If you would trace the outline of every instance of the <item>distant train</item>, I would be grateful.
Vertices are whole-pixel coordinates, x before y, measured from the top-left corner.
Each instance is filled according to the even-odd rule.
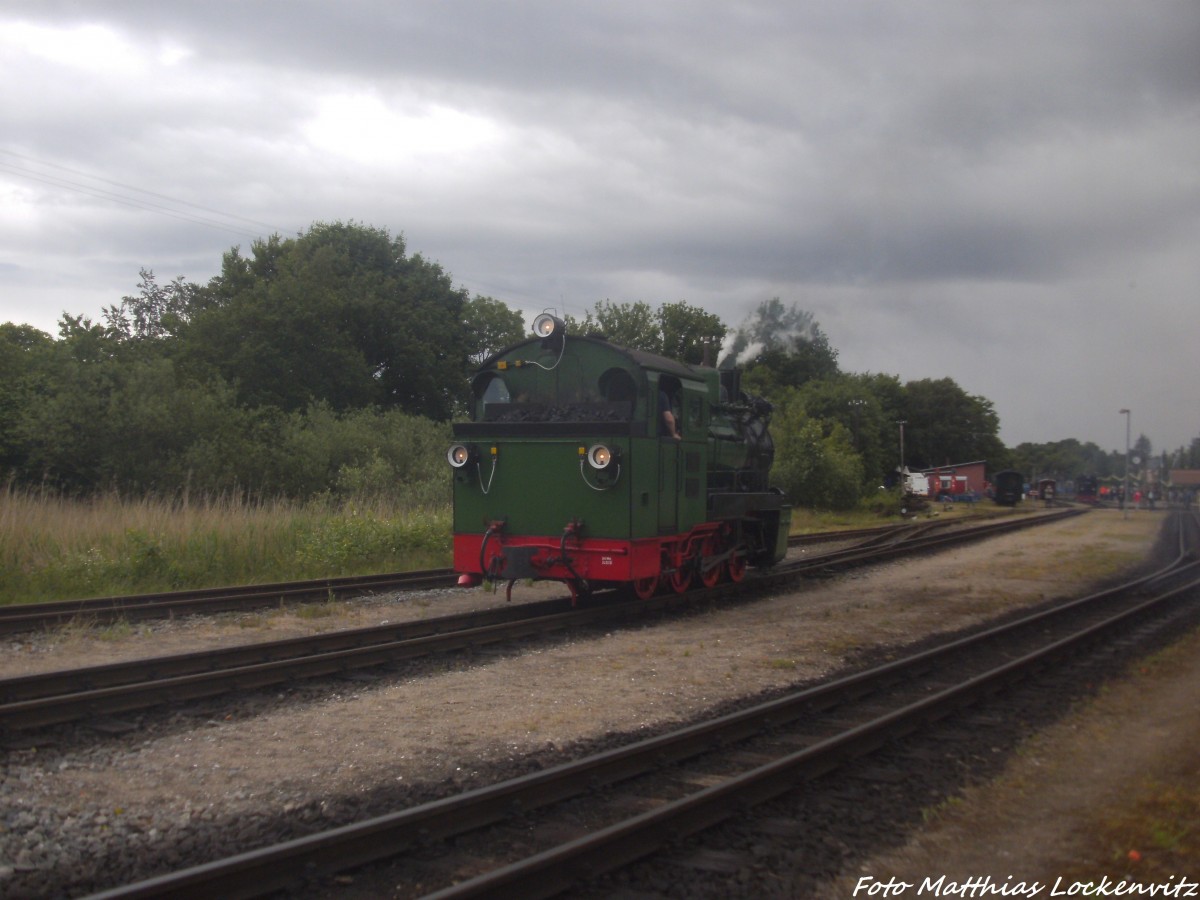
[[[994,474],[992,480],[993,498],[997,505],[1014,506],[1022,500],[1024,480],[1021,473],[1014,470],[1005,470]]]
[[[609,343],[601,337],[567,335],[562,320],[545,313],[534,320],[534,336],[491,356],[472,377],[471,421],[456,423],[447,458],[453,472],[453,563],[463,585],[531,579],[564,581],[576,596],[598,586],[625,586],[644,599],[661,590],[685,592],[694,581],[710,587],[723,578],[740,582],[748,565],[770,566],[786,554],[791,507],[768,480],[775,451],[768,428],[771,404],[740,393],[740,372],[691,365]]]
[[[1038,480],[1037,492],[1038,498],[1048,503],[1052,502],[1056,499],[1058,488],[1056,479],[1046,478]]]
[[[1099,484],[1098,480],[1095,476],[1081,475],[1075,478],[1075,500],[1081,503],[1094,504],[1098,502],[1099,498]]]

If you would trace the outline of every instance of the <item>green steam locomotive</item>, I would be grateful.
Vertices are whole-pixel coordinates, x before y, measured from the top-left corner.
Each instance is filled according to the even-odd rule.
[[[509,593],[517,580],[557,580],[568,584],[574,597],[601,586],[624,586],[643,599],[665,589],[683,593],[695,582],[711,587],[723,579],[742,581],[748,565],[770,566],[786,554],[791,509],[781,492],[768,486],[774,450],[769,431],[771,405],[740,392],[739,371],[689,365],[641,351],[617,346],[600,337],[568,335],[560,319],[546,313],[534,320],[534,336],[493,355],[473,374],[471,421],[456,423],[447,459],[453,471],[454,565],[463,586],[507,580]]]

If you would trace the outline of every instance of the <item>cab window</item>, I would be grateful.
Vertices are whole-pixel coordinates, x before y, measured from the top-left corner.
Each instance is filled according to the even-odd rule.
[[[475,420],[483,420],[486,415],[486,411],[489,406],[497,404],[506,404],[511,402],[511,396],[506,382],[502,377],[493,373],[483,373],[476,378],[471,386],[476,399],[475,410]]]

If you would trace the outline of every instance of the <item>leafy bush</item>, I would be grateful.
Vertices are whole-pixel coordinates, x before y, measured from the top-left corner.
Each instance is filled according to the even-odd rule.
[[[302,413],[291,414],[281,424],[264,483],[290,497],[310,497],[328,495],[341,499],[363,496],[421,505],[448,502],[450,483],[444,463],[444,451],[452,435],[448,425],[397,411],[358,410],[339,414],[319,404]],[[441,488],[431,490],[430,483]]]
[[[414,515],[388,519],[360,515],[352,511],[348,514],[322,519],[305,532],[296,551],[297,569],[313,572],[340,572],[390,563],[403,568],[411,567],[402,564],[410,560],[446,559],[449,553],[450,516],[419,513]]]
[[[854,508],[861,498],[864,464],[851,445],[848,433],[840,424],[833,423],[827,436],[820,421],[807,417],[796,403],[784,408],[775,418],[771,428],[777,448],[771,481],[783,490],[793,504],[833,510],[846,510]]]

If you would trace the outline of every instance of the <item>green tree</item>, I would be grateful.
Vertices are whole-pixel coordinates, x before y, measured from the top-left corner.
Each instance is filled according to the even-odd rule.
[[[527,336],[526,327],[519,312],[511,310],[504,302],[486,296],[477,296],[463,306],[463,322],[469,343],[469,358],[473,366],[477,366],[497,352]]]
[[[246,484],[247,467],[255,455],[252,440],[251,414],[234,405],[232,392],[222,386],[178,381],[172,363],[165,358],[127,359],[117,355],[100,358],[75,358],[69,338],[56,345],[57,359],[52,373],[42,385],[38,402],[27,408],[15,430],[27,454],[22,469],[27,480],[47,479],[67,491],[84,493],[107,488],[170,493],[187,485],[200,489],[224,489]]]
[[[24,450],[24,476],[31,480],[47,479],[63,487],[86,490],[100,486],[104,479],[107,440],[109,436],[108,403],[123,363],[120,342],[109,330],[85,317],[64,314],[59,323],[59,339],[54,343],[42,377],[37,384],[35,401],[28,404],[13,429]]]
[[[31,326],[7,322],[0,325],[0,477],[25,465],[27,458],[26,444],[18,437],[19,424],[30,408],[36,405],[36,399],[48,373],[54,354],[54,343],[51,336]]]
[[[112,335],[122,340],[135,341],[157,340],[173,336],[205,305],[209,292],[197,285],[186,282],[181,275],[166,287],[159,286],[152,270],[142,268],[140,272],[139,293],[135,296],[125,296],[119,305],[106,307],[103,311],[103,316]]]
[[[451,436],[447,425],[394,410],[354,410],[338,412],[321,403],[304,411],[290,413],[281,421],[267,479],[279,492],[303,498],[331,491],[351,496],[373,486],[379,494],[414,497],[428,503],[444,503],[449,497],[450,482],[446,475],[444,453]]]
[[[1173,468],[1188,468],[1193,469],[1200,468],[1200,436],[1192,439],[1191,443],[1186,447],[1182,446],[1175,451],[1172,462]]]
[[[827,436],[835,426],[844,430],[854,451],[862,461],[864,488],[878,487],[898,464],[898,455],[890,452],[897,439],[885,409],[886,398],[876,393],[876,380],[873,376],[841,375],[830,378],[810,380],[797,390],[795,398],[802,406],[807,416],[820,422]]]
[[[900,466],[900,423],[905,417],[905,389],[897,376],[873,373],[853,376],[861,385],[864,391],[869,391],[879,405],[880,412],[875,439],[880,450],[882,462],[878,474],[882,483],[887,483],[890,475],[896,473]]]
[[[1138,438],[1133,444],[1130,451],[1132,455],[1137,457],[1140,461],[1140,465],[1146,465],[1153,456],[1153,445],[1149,438],[1144,434],[1139,434]]]
[[[1081,475],[1093,475],[1099,477],[1106,477],[1112,474],[1109,456],[1092,442],[1083,443],[1071,438],[1053,442],[1037,444],[1025,442],[1011,450],[1010,466],[1030,476],[1053,478],[1061,482],[1069,481]]]
[[[693,365],[713,364],[727,330],[720,318],[684,301],[664,304],[655,309],[645,302],[619,303],[606,300],[597,302],[581,322],[568,316],[566,322],[569,334],[601,335],[616,345],[653,353]]]
[[[991,402],[982,397],[968,394],[950,378],[909,381],[905,386],[905,443],[907,464],[913,469],[984,459],[989,460],[989,468],[995,469],[1000,461],[1008,458],[1005,449],[998,437],[999,419]]]
[[[404,242],[382,230],[355,224],[315,224],[308,233],[293,239],[256,242],[250,260],[236,252],[226,253],[222,274],[209,285],[213,300],[180,331],[181,357],[193,376],[212,371],[236,388],[239,402],[248,406],[272,406],[287,411],[303,410],[318,402],[337,410],[376,406],[445,419],[464,395],[468,355],[476,349],[468,339],[463,311],[469,298],[438,265],[406,252]]]
[[[801,402],[793,395],[789,395],[782,407],[777,409],[771,428],[776,447],[775,461],[772,471],[772,482],[783,490],[793,504],[824,509],[848,509],[856,506],[862,496],[864,473],[861,459],[854,449],[849,431],[838,422],[827,428],[822,422],[807,415]]]
[[[586,312],[582,323],[567,319],[568,332],[583,335],[602,336],[616,345],[662,355],[663,350],[661,333],[652,308],[646,302],[616,303],[608,299],[596,302],[592,309]]]
[[[663,356],[694,365],[714,365],[728,329],[718,316],[682,301],[661,305],[655,314],[661,338],[661,352]]]

